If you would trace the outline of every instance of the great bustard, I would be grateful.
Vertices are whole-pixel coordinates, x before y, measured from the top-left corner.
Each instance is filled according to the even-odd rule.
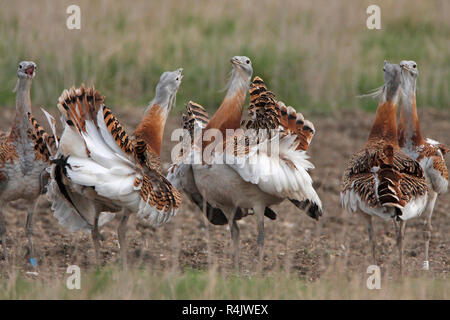
[[[258,253],[261,261],[263,254],[264,232],[264,215],[267,207],[278,203],[286,199],[291,199],[303,208],[308,207],[308,211],[313,212],[318,217],[321,213],[321,202],[312,186],[312,181],[307,170],[313,167],[304,151],[299,148],[299,136],[296,131],[296,119],[292,130],[281,125],[282,119],[281,111],[282,107],[287,117],[286,108],[275,101],[272,93],[267,91],[263,81],[257,77],[250,88],[251,96],[251,104],[249,108],[249,119],[241,123],[243,106],[224,102],[206,127],[204,134],[208,134],[208,129],[214,129],[224,134],[219,141],[214,141],[215,146],[211,149],[203,136],[203,148],[194,147],[192,151],[194,155],[201,150],[203,156],[202,163],[193,162],[192,170],[196,185],[201,195],[213,206],[221,209],[227,218],[234,246],[234,265],[238,268],[239,258],[239,229],[234,217],[238,208],[245,209],[252,209],[257,218],[258,224]],[[267,149],[267,141],[259,141],[251,145],[246,144],[246,135],[244,131],[248,129],[260,130],[265,131],[273,128],[273,135],[270,139],[272,144],[277,138],[279,142],[279,152],[278,156]],[[237,71],[247,78],[252,74],[245,60],[235,60]],[[226,129],[243,129],[234,133],[232,137],[226,137]],[[207,148],[212,151],[210,155]]]
[[[446,192],[448,187],[448,171],[444,160],[444,156],[449,149],[438,142],[431,139],[424,139],[421,134],[420,126],[416,106],[416,82],[419,73],[417,63],[413,61],[401,61],[400,66],[402,69],[402,101],[398,129],[398,135],[400,148],[413,159],[418,161],[424,171],[429,189],[427,205],[425,209],[424,239],[425,241],[425,258],[423,264],[423,270],[429,270],[429,244],[432,230],[431,221],[433,211],[438,194]]]
[[[58,108],[62,116],[64,129],[51,172],[51,181],[48,192],[50,198],[53,202],[52,208],[60,223],[72,230],[85,229],[91,230],[98,262],[99,256],[99,225],[110,218],[101,219],[101,212],[108,211],[112,212],[123,211],[118,231],[122,264],[126,266],[127,251],[126,232],[126,225],[130,214],[137,213],[138,217],[157,227],[166,222],[177,213],[181,200],[180,194],[161,173],[161,168],[159,156],[161,148],[163,130],[168,115],[174,103],[176,94],[182,79],[182,68],[172,72],[164,72],[156,88],[156,96],[151,102],[133,137],[129,137],[109,108],[105,106],[103,97],[95,89],[82,87],[78,89],[65,90],[59,99]]]
[[[384,62],[384,85],[382,89],[380,102],[377,109],[376,116],[365,147],[353,155],[343,176],[341,196],[342,206],[351,212],[361,211],[366,218],[369,237],[371,243],[373,260],[376,265],[376,252],[372,221],[372,216],[379,216],[385,220],[393,219],[396,227],[400,262],[400,274],[403,269],[403,243],[406,220],[413,218],[421,214],[425,208],[427,196],[427,186],[423,171],[419,164],[404,153],[399,146],[397,136],[396,111],[401,81],[401,70],[399,65]]]
[[[27,209],[26,232],[28,239],[30,250],[30,259],[34,259],[34,249],[32,235],[32,226],[33,214],[36,209],[37,202],[40,194],[42,194],[46,183],[47,174],[45,169],[48,165],[44,156],[35,146],[34,141],[31,135],[31,126],[29,122],[28,116],[31,112],[31,105],[30,92],[32,81],[35,76],[37,65],[31,61],[23,61],[19,63],[17,74],[18,78],[16,97],[16,114],[9,135],[3,135],[0,144],[0,238],[3,249],[3,256],[7,261],[6,235],[6,222],[3,214],[3,210],[6,204],[11,201],[22,199],[26,202]]]
[[[252,73],[252,68],[251,61],[248,57],[242,56],[236,56],[231,59],[232,67],[232,72],[227,93],[219,109],[214,116],[217,122],[218,120],[226,122],[230,121],[230,117],[236,117],[235,112],[230,109],[235,108],[237,113],[241,114],[243,109],[246,95]],[[168,171],[167,177],[170,182],[177,188],[184,191],[191,201],[195,203],[202,212],[204,211],[209,222],[215,225],[225,225],[229,223],[223,212],[218,208],[214,207],[208,202],[205,201],[207,206],[203,209],[203,198],[198,189],[193,175],[191,163],[188,161],[181,161],[187,158],[187,153],[174,160]],[[190,149],[194,144],[194,138],[197,134],[201,137],[203,132],[210,122],[209,116],[205,109],[200,105],[194,102],[190,101],[186,108],[187,113],[183,114],[182,123],[183,129],[190,134]],[[245,209],[238,208],[233,220],[239,220],[250,213]],[[240,117],[235,119],[229,124],[222,126],[226,129],[231,129],[239,127]],[[271,219],[276,219],[276,213],[269,208],[265,208],[265,215]],[[247,72],[242,72],[241,68],[245,64]]]

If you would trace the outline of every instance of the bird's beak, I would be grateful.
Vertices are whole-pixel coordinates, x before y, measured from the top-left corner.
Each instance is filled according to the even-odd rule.
[[[399,66],[401,67],[401,68],[405,70],[410,71],[413,69],[408,66],[410,65],[404,64]]]
[[[35,67],[33,66],[29,66],[29,67],[24,70],[24,71],[30,78],[33,77],[35,69]]]
[[[229,61],[234,65],[240,65],[240,61],[238,59],[234,58],[233,58]]]

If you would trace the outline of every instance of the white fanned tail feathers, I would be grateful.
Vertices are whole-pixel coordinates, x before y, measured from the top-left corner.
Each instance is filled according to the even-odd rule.
[[[65,90],[59,100],[58,107],[62,116],[64,130],[60,140],[60,145],[53,169],[53,181],[66,204],[57,204],[61,209],[72,206],[80,216],[86,215],[87,224],[91,225],[90,212],[97,206],[101,206],[102,210],[110,210],[117,211],[122,208],[137,213],[139,217],[154,225],[159,225],[169,220],[178,210],[181,200],[180,194],[165,178],[155,171],[142,166],[136,158],[132,142],[120,124],[109,109],[104,106],[104,98],[93,88],[82,87],[78,89]],[[105,213],[100,218],[101,222],[111,220],[114,214]],[[78,196],[82,196],[84,203],[80,203]],[[63,212],[59,217],[64,218]]]

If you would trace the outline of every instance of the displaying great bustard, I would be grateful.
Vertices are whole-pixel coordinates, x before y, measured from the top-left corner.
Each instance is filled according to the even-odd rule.
[[[224,99],[220,107],[214,116],[215,122],[222,121],[226,123],[223,127],[227,129],[235,129],[239,128],[241,116],[237,117],[232,109],[236,109],[237,114],[241,114],[244,106],[246,95],[250,82],[250,78],[252,74],[252,66],[251,61],[248,57],[242,56],[236,56],[231,59],[232,69],[228,90]],[[185,160],[188,156],[184,154],[174,161],[168,171],[167,179],[177,188],[184,191],[187,195],[198,207],[202,212],[204,211],[209,222],[215,225],[227,225],[229,222],[223,212],[219,208],[213,207],[209,202],[205,202],[207,207],[203,208],[204,200],[198,189],[193,175],[191,162]],[[199,134],[202,138],[202,133],[209,124],[210,120],[209,116],[205,109],[200,105],[194,102],[190,101],[186,108],[187,113],[183,114],[182,125],[184,130],[190,134],[190,148],[194,148],[194,135]],[[238,208],[233,220],[239,220],[250,213],[245,209]],[[269,208],[265,208],[265,215],[271,219],[276,219],[276,214]],[[243,73],[243,65],[247,70]]]
[[[28,238],[30,250],[30,258],[34,258],[34,248],[32,236],[32,228],[33,214],[36,208],[39,195],[42,194],[46,183],[47,175],[45,169],[48,165],[47,159],[40,149],[35,148],[34,140],[31,131],[31,127],[28,116],[31,112],[31,105],[30,92],[32,81],[35,76],[37,65],[31,61],[23,61],[19,63],[17,74],[18,79],[16,97],[16,114],[9,134],[2,135],[0,143],[0,238],[3,249],[3,258],[8,261],[6,238],[6,223],[3,210],[8,202],[20,199],[25,201],[27,208],[26,233]]]
[[[312,186],[312,181],[307,170],[313,167],[304,151],[300,147],[297,120],[287,119],[287,110],[285,106],[275,101],[272,93],[267,90],[263,81],[257,77],[250,88],[251,102],[249,109],[249,119],[241,123],[241,119],[245,95],[244,90],[253,70],[246,57],[234,60],[236,70],[241,76],[240,96],[242,103],[236,103],[231,99],[237,99],[228,93],[224,102],[205,128],[205,134],[208,135],[208,129],[215,129],[223,134],[220,141],[209,141],[203,135],[203,141],[192,148],[193,158],[199,158],[194,153],[203,152],[200,157],[204,162],[192,164],[192,171],[199,193],[214,207],[220,208],[228,222],[234,246],[234,265],[238,267],[239,257],[239,228],[234,218],[238,208],[245,210],[252,209],[258,220],[258,255],[262,259],[264,238],[264,217],[266,208],[287,199],[291,199],[298,205],[317,217],[321,215],[321,202]],[[227,129],[250,129],[266,131],[272,129],[274,135],[252,144],[247,144],[244,131],[235,132],[234,136],[226,138]],[[267,147],[267,139],[272,143],[279,140],[279,155],[271,154]],[[308,137],[313,128],[306,129]],[[285,127],[281,124],[286,119]],[[299,116],[299,123],[303,120]]]
[[[52,208],[60,223],[72,230],[85,229],[91,230],[97,258],[99,258],[99,230],[102,220],[108,220],[106,211],[114,212],[123,211],[118,231],[122,264],[126,266],[127,245],[126,240],[126,225],[130,214],[137,213],[138,217],[157,227],[163,224],[176,214],[181,203],[181,197],[179,193],[161,173],[160,154],[164,126],[168,115],[174,103],[176,94],[182,79],[182,68],[175,71],[163,73],[157,86],[155,98],[151,101],[141,122],[132,137],[128,135],[110,109],[105,105],[103,96],[93,88],[82,87],[77,89],[65,90],[59,99],[58,108],[62,116],[64,129],[51,171],[51,180],[48,193],[53,203]]]
[[[344,208],[351,212],[361,211],[366,219],[374,264],[376,264],[376,248],[372,223],[372,216],[378,216],[386,220],[393,219],[396,226],[400,263],[400,273],[403,269],[403,241],[406,221],[421,214],[425,208],[427,196],[427,186],[423,171],[418,162],[411,158],[400,149],[397,134],[396,113],[402,76],[400,66],[384,62],[384,84],[382,88],[381,97],[377,110],[375,119],[366,144],[363,149],[352,156],[342,179],[341,201]]]
[[[424,139],[421,133],[420,124],[417,113],[416,100],[416,82],[419,73],[417,63],[413,61],[401,61],[400,66],[402,69],[402,99],[398,129],[399,146],[404,152],[414,160],[418,161],[424,171],[429,189],[427,205],[425,209],[424,239],[425,241],[425,258],[423,264],[423,270],[429,270],[429,244],[432,230],[431,221],[433,211],[438,195],[447,191],[448,185],[448,171],[444,159],[444,155],[450,150],[438,142],[431,139]]]

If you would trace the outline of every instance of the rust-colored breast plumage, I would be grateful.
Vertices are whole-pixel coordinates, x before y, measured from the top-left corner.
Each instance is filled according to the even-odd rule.
[[[401,208],[405,206],[411,199],[423,195],[427,192],[427,186],[423,171],[418,162],[410,158],[399,149],[394,146],[380,142],[379,144],[373,144],[368,146],[363,150],[353,155],[343,176],[342,183],[342,192],[352,191],[359,195],[367,204],[372,207],[389,205]],[[378,186],[375,184],[378,180]]]
[[[159,104],[154,104],[147,112],[137,127],[134,133],[134,137],[137,139],[141,139],[147,143],[157,155],[160,155],[161,150],[162,146],[162,139],[166,120],[166,116],[163,108]]]

